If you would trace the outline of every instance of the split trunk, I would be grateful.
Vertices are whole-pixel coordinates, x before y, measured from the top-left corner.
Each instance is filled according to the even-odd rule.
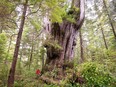
[[[57,68],[58,70],[58,74],[62,75],[65,73],[63,73],[66,67],[65,63],[70,62],[73,60],[74,56],[74,49],[76,45],[76,43],[77,33],[81,26],[84,20],[84,0],[72,0],[72,3],[74,3],[74,6],[80,9],[79,13],[74,12],[72,15],[76,15],[75,19],[76,23],[72,23],[66,20],[62,20],[64,21],[61,23],[52,23],[52,24],[47,26],[47,27],[50,32],[50,38],[47,40],[50,42],[47,42],[43,45],[46,47],[47,51],[47,58],[46,62],[45,67],[46,70],[43,71],[51,71]],[[70,67],[72,67],[71,65]]]

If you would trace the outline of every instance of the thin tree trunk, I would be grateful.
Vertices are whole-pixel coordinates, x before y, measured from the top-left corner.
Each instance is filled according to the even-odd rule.
[[[102,27],[101,26],[102,35],[104,42],[105,48],[108,49],[107,43],[105,37],[104,32]]]
[[[42,59],[42,73],[44,73],[44,65],[45,63],[44,64],[45,59],[44,56],[45,58],[44,54],[45,56],[45,51],[43,47],[41,51]]]
[[[21,76],[21,70],[22,72],[21,67],[21,62],[23,54],[23,42],[22,45],[22,50],[20,50],[20,56],[19,67],[19,73]]]
[[[3,23],[1,23],[0,32],[1,34],[3,31],[3,25],[4,27]],[[5,19],[1,20],[1,21],[5,21],[3,20]]]
[[[32,42],[32,44],[30,56],[30,60],[29,63],[30,61],[29,66],[29,71],[32,63],[33,53],[34,46],[33,43],[33,39]]]
[[[8,79],[7,87],[13,87],[14,83],[15,72],[17,60],[18,59],[18,55],[20,44],[21,39],[24,25],[25,21],[25,17],[27,9],[27,6],[28,0],[26,0],[26,2],[24,4],[24,8],[21,21],[18,34],[16,43],[14,52],[12,64],[10,70],[9,74]]]
[[[106,5],[106,4],[105,0],[103,0],[103,2],[107,15],[112,29],[115,39],[116,39],[116,34],[115,29],[112,22],[108,9]]]
[[[2,27],[0,30],[0,33],[2,33]]]
[[[84,60],[84,56],[83,47],[83,42],[82,33],[80,29],[79,33],[80,41],[80,53],[81,51],[80,55],[81,59],[81,64]]]
[[[30,58],[29,63],[30,61],[29,66],[29,70],[30,70],[32,62],[33,57],[34,45],[33,40],[34,42],[34,33],[32,36],[31,47]]]

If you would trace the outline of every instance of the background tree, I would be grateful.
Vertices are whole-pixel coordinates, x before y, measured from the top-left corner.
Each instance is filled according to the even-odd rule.
[[[112,28],[113,33],[116,40],[116,34],[114,26],[112,22],[112,20],[109,13],[108,8],[107,8],[105,0],[103,0],[104,8],[108,17],[110,24]]]
[[[19,32],[17,38],[15,49],[12,63],[12,66],[11,66],[8,78],[8,85],[7,86],[9,87],[13,87],[14,81],[15,69],[17,61],[18,55],[20,44],[21,39],[24,25],[25,21],[25,19],[27,8],[28,0],[26,0],[24,4],[24,10],[23,8],[22,18],[20,23]]]
[[[80,49],[81,55],[80,53],[81,57],[81,62],[85,61],[84,60],[84,56],[83,52],[84,54],[83,47],[83,42],[82,33],[80,29],[79,33],[80,41]]]

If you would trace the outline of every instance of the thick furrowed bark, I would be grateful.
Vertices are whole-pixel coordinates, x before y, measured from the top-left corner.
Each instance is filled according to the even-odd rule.
[[[74,19],[78,22],[76,23],[72,23],[68,21],[64,20],[63,23],[59,24],[60,23],[53,23],[51,27],[51,30],[49,29],[51,31],[50,33],[53,41],[57,41],[58,43],[62,48],[61,50],[60,48],[60,50],[56,52],[56,48],[55,50],[53,46],[50,50],[50,47],[46,46],[47,52],[47,58],[46,63],[45,65],[50,69],[44,70],[46,71],[50,71],[56,68],[60,68],[59,72],[62,76],[63,75],[64,65],[65,62],[69,62],[73,60],[74,56],[74,48],[76,44],[76,39],[77,31],[79,30],[83,23],[84,19],[84,0],[73,0],[75,4],[76,7],[80,8],[80,14],[76,14],[79,19]],[[48,67],[51,66],[51,69]],[[52,41],[51,43],[53,43]]]

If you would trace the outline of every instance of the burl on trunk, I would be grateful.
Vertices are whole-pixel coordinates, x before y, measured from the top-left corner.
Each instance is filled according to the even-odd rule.
[[[47,58],[46,63],[44,69],[45,67],[44,71],[45,70],[44,72],[51,71],[57,68],[58,70],[58,74],[63,75],[63,72],[65,68],[64,66],[66,62],[69,62],[73,60],[74,56],[74,49],[76,44],[76,40],[77,32],[81,27],[82,24],[84,20],[84,0],[72,0],[72,5],[71,9],[73,9],[73,13],[72,11],[71,13],[70,11],[66,14],[72,15],[74,16],[75,22],[71,23],[73,22],[68,21],[65,19],[64,18],[62,23],[53,23],[52,22],[51,27],[47,26],[48,30],[50,30],[50,35],[48,40],[47,38],[47,40],[44,44],[45,48],[46,46],[47,52]],[[79,10],[80,11],[75,11],[74,8],[75,9],[78,8]]]

